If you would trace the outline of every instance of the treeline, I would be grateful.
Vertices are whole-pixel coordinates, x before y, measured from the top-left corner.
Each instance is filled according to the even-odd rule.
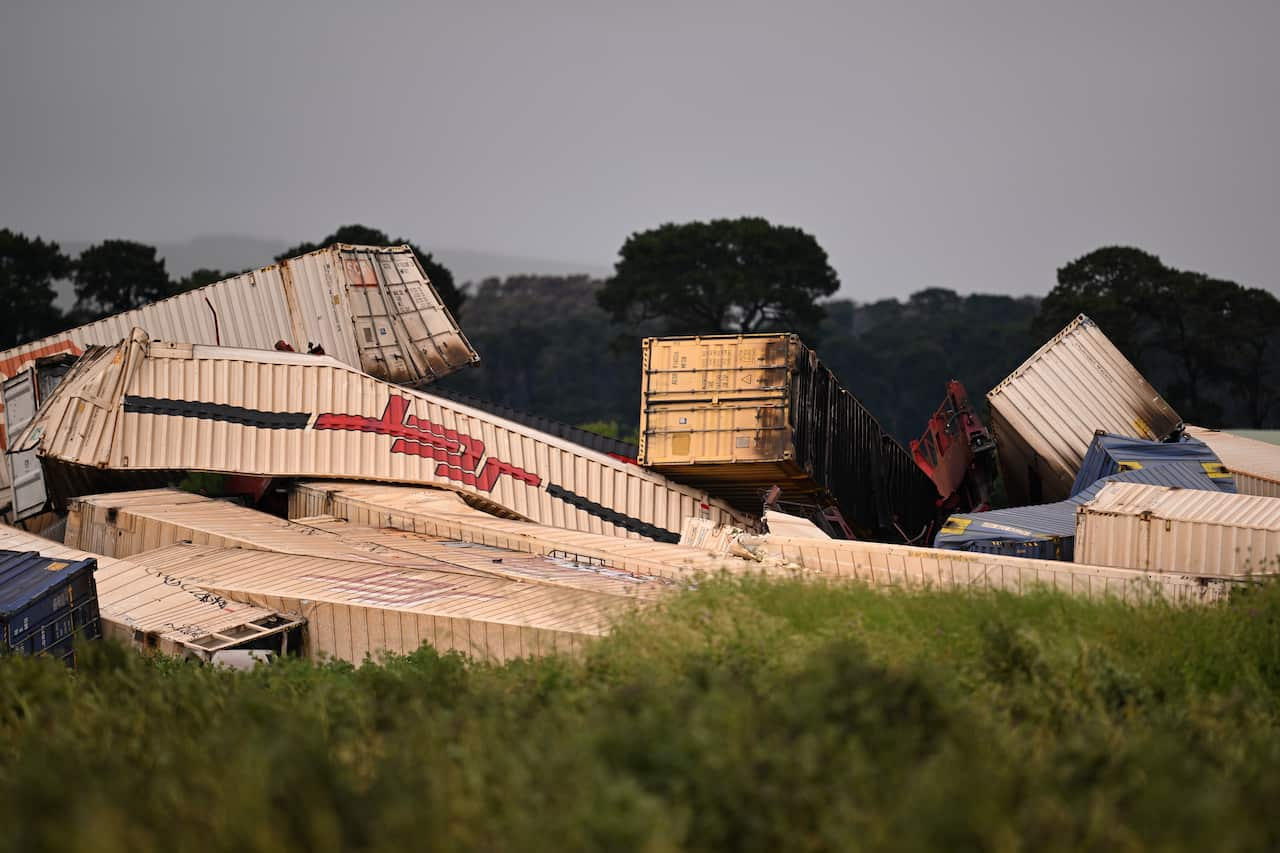
[[[1169,266],[1136,248],[1106,247],[1063,265],[1054,289],[1042,299],[924,289],[906,298],[862,303],[833,297],[840,283],[817,240],[799,229],[746,218],[664,225],[626,239],[612,278],[518,276],[457,287],[449,270],[412,242],[363,225],[345,225],[315,243],[300,243],[278,256],[277,261],[333,243],[413,246],[433,283],[481,356],[479,367],[442,380],[457,390],[550,418],[634,440],[638,425],[642,336],[797,330],[891,433],[904,441],[917,436],[942,397],[947,380],[960,379],[976,401],[1078,313],[1088,313],[1188,422],[1213,426],[1280,427],[1280,301],[1264,290]],[[107,240],[69,258],[53,243],[0,229],[0,297],[12,309],[0,318],[0,346],[7,347],[224,278],[224,270],[199,270],[177,281],[169,276],[154,247],[123,240]],[[55,306],[54,281],[69,279],[74,283],[76,303],[66,314]]]
[[[641,372],[640,328],[619,328],[596,302],[606,283],[584,277],[517,276],[501,281],[491,278],[471,288],[459,321],[482,360],[478,366],[441,380],[452,388],[573,424],[604,421],[618,437],[634,437],[638,427]],[[890,299],[864,304],[839,299],[821,304],[826,314],[815,333],[804,336],[847,387],[873,411],[885,427],[904,441],[921,433],[928,417],[942,400],[947,380],[959,377],[979,396],[1006,375],[1034,348],[1030,328],[1039,304],[1036,298],[981,295],[961,296],[949,290],[929,289],[902,301]]]

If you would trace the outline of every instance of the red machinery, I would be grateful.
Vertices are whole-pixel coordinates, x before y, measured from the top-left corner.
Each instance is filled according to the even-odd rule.
[[[988,509],[996,470],[995,445],[989,432],[971,405],[962,382],[952,380],[947,385],[947,394],[942,404],[932,416],[922,438],[911,441],[911,452],[917,464],[933,480],[939,495],[938,507],[947,512],[965,512],[984,511]]]

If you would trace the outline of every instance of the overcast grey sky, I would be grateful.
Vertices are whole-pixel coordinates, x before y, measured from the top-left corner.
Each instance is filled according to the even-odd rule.
[[[1138,244],[1177,265],[1280,291],[1280,2],[1145,2],[727,3],[486,3],[82,2],[0,0],[0,226],[70,240],[123,236],[158,243],[218,232],[313,240],[341,222],[359,221],[415,238],[428,248],[453,247],[610,265],[627,234],[667,221],[756,214],[809,230],[827,248],[848,296],[863,300],[937,285],[968,291],[1044,293],[1058,265],[1104,243]]]

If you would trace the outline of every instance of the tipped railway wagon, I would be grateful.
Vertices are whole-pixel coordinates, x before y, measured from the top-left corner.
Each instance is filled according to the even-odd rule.
[[[793,333],[645,339],[640,449],[640,464],[726,498],[742,511],[759,512],[764,495],[773,485],[781,488],[783,499],[836,508],[857,537],[896,541],[922,541],[936,518],[937,489],[911,456]]]
[[[478,504],[510,516],[574,530],[676,542],[685,517],[709,517],[724,523],[746,523],[742,516],[707,495],[636,466],[462,405],[381,381],[324,356],[156,342],[137,329],[125,342],[85,354],[14,443],[13,452],[36,450],[56,502],[105,489],[165,484],[179,472],[198,471],[266,478],[341,478],[435,486],[457,491]]]

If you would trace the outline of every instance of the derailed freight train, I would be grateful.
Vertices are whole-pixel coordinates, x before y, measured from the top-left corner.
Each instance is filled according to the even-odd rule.
[[[925,542],[937,512],[937,489],[913,458],[794,333],[649,338],[644,341],[640,463],[680,481],[715,492],[745,511],[759,511],[764,494],[774,485],[780,488],[784,499],[811,502],[820,508],[835,508],[856,537],[901,542]]]
[[[13,452],[36,450],[56,501],[104,489],[165,484],[178,472],[200,471],[263,478],[341,478],[432,486],[454,490],[491,511],[573,530],[676,542],[685,517],[706,517],[745,525],[749,520],[707,495],[598,452],[470,408],[373,378],[325,356],[154,342],[137,329],[127,341],[84,355],[16,441]]]

